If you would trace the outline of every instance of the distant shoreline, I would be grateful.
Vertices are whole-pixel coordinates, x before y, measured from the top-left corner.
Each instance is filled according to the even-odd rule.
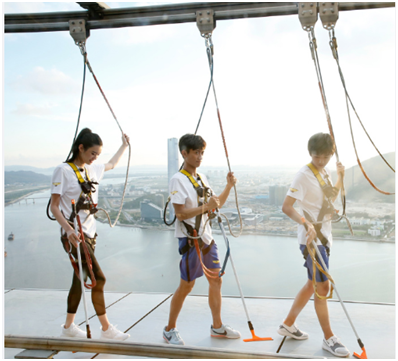
[[[354,241],[368,242],[385,243],[395,243],[395,240],[389,239],[383,240],[385,239],[372,239],[340,237],[333,237],[333,240]],[[115,226],[125,227],[156,230],[159,231],[174,231],[174,228],[166,228],[154,226],[134,225],[122,224],[118,224]],[[285,237],[296,238],[298,235],[292,235],[276,233],[267,233],[253,232],[249,231],[247,232],[243,232],[242,235],[249,235],[268,236]],[[219,235],[222,233],[218,230],[213,230],[213,233]],[[104,220],[97,219],[99,222],[107,224],[107,220]]]
[[[17,202],[19,202],[23,200],[25,198],[31,195],[36,193],[40,193],[48,189],[50,189],[50,187],[47,187],[45,188],[34,190],[20,197],[10,201],[6,203],[5,202],[5,207],[6,207]]]
[[[356,241],[365,242],[388,243],[395,243],[395,238],[394,240],[390,239],[370,239],[350,237],[342,237],[334,236],[333,239],[335,240]],[[174,228],[167,228],[154,226],[136,225],[122,224],[118,224],[115,226],[125,227],[145,229],[149,229],[161,231],[174,231]],[[285,237],[296,238],[297,235],[274,233],[260,232],[248,231],[241,234],[244,235],[249,235],[268,236]],[[45,188],[43,189],[35,190],[25,195],[7,203],[5,207],[20,201],[32,194],[42,192],[51,188]],[[102,220],[97,218],[97,221],[104,223],[108,223],[107,219]],[[221,231],[217,230],[213,230],[213,234],[221,234]]]

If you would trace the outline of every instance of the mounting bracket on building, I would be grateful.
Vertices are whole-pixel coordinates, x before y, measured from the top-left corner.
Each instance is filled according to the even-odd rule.
[[[85,44],[86,40],[90,36],[90,32],[88,28],[86,28],[86,20],[84,19],[78,19],[74,20],[70,20],[69,23],[69,28],[70,34],[74,40],[76,45],[83,44]]]
[[[299,2],[298,5],[298,11],[299,19],[301,23],[303,30],[307,31],[311,31],[311,28],[314,28],[316,22],[318,18],[317,3],[315,2]]]
[[[211,9],[202,9],[204,10],[200,10],[196,11],[196,22],[202,37],[204,37],[208,38],[212,33],[216,26],[216,23],[214,11]]]
[[[338,5],[340,3],[334,2],[320,2],[319,5],[319,14],[324,28],[328,30],[332,30],[335,26],[339,16],[339,12]]]

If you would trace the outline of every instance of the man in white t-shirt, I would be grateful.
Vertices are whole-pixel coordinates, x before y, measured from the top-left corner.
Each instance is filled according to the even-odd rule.
[[[296,318],[314,293],[312,280],[314,278],[312,260],[308,252],[307,248],[314,239],[327,267],[329,268],[329,252],[332,245],[331,221],[332,206],[328,205],[327,198],[334,202],[343,184],[345,167],[340,162],[336,162],[338,179],[333,188],[330,179],[330,172],[325,168],[335,151],[335,145],[331,136],[326,133],[317,133],[310,138],[308,144],[308,151],[313,161],[300,169],[293,181],[282,206],[282,211],[298,224],[298,243],[306,261],[303,266],[307,268],[308,281],[297,295],[287,317],[277,330],[279,334],[301,340],[308,338],[308,334],[298,329],[295,324]],[[331,329],[328,310],[327,300],[314,296],[314,303],[317,316],[324,335],[322,348],[339,357],[346,357],[350,354],[348,350],[334,334]],[[322,296],[326,296],[329,291],[330,284],[328,279],[316,268],[317,293]],[[299,207],[299,213],[293,207],[296,201]],[[303,219],[304,219],[309,231],[304,230]],[[324,221],[314,227],[313,223]]]
[[[210,225],[208,221],[208,212],[216,208],[221,208],[227,199],[231,189],[236,184],[236,179],[231,171],[227,176],[227,184],[224,190],[218,197],[213,195],[206,176],[197,174],[196,170],[201,164],[206,146],[206,142],[199,135],[185,134],[179,141],[179,148],[184,160],[183,169],[172,177],[169,187],[171,201],[174,207],[176,216],[175,235],[179,241],[179,252],[182,256],[180,264],[180,285],[172,297],[168,324],[163,330],[163,338],[169,343],[183,346],[184,343],[176,327],[177,318],[182,308],[185,299],[194,287],[195,279],[201,277],[204,273],[192,239],[188,239],[187,235],[192,235],[195,229],[200,237],[199,244],[201,248],[200,252],[202,260],[205,266],[211,273],[205,273],[207,279],[209,283],[209,303],[213,320],[210,330],[211,337],[226,338],[240,338],[240,333],[229,326],[222,323],[221,316],[221,302],[222,298],[221,291],[222,280],[218,275],[221,268],[217,246],[213,239]],[[206,192],[209,196],[208,203],[205,202]]]

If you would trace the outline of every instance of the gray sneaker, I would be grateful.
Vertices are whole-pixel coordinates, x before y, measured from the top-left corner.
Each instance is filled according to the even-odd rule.
[[[292,331],[289,331],[287,327],[289,327],[288,326],[283,323],[282,323],[277,331],[279,335],[291,337],[298,340],[304,340],[309,338],[308,334],[298,329],[296,325],[294,324],[288,328],[292,329]]]
[[[223,324],[220,329],[214,329],[212,325],[210,330],[211,336],[212,337],[224,338],[235,339],[240,338],[241,336],[240,332],[233,329],[231,326]]]
[[[163,337],[167,343],[177,345],[184,345],[184,342],[181,337],[177,329],[175,328],[171,329],[170,331],[166,331],[166,326],[163,330]]]
[[[338,337],[334,336],[332,336],[327,340],[323,340],[322,348],[336,356],[341,357],[346,357],[350,356],[350,353],[348,349],[343,345]]]

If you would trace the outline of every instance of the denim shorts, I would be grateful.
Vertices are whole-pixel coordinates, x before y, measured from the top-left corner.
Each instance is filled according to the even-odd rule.
[[[308,254],[307,258],[303,266],[307,268],[308,277],[309,281],[313,279],[313,263],[310,255]],[[322,245],[318,245],[318,249],[320,252],[322,256],[324,262],[327,268],[329,269],[329,256],[327,255],[327,251],[326,247]],[[316,282],[322,282],[327,281],[327,277],[319,271],[317,267],[316,268]],[[300,249],[302,253],[303,253],[306,248],[306,245],[300,245]],[[318,255],[316,255],[316,260],[317,258],[318,262],[322,267],[325,271],[325,269],[322,264],[318,258]]]
[[[204,275],[201,264],[196,251],[195,247],[190,247],[188,252],[184,253],[180,262],[180,270],[181,278],[186,281],[190,282]],[[218,250],[216,243],[213,243],[209,252],[205,255],[201,252],[201,257],[204,264],[208,269],[217,269],[221,268],[219,257]],[[188,243],[188,237],[179,238],[179,251]],[[203,250],[210,246],[205,244],[204,244]]]

